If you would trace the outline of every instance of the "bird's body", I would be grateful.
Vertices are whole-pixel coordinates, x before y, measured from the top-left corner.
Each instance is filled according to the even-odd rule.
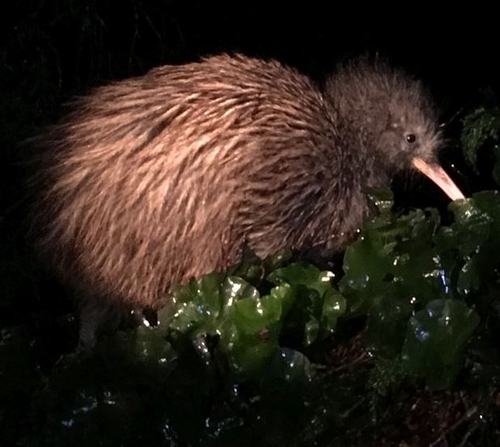
[[[40,192],[35,203],[35,236],[41,253],[67,283],[81,291],[85,308],[95,308],[104,304],[155,307],[172,286],[213,271],[222,270],[239,260],[246,247],[262,257],[286,247],[301,251],[315,247],[326,256],[343,249],[369,213],[365,188],[387,186],[394,172],[411,168],[416,158],[433,166],[439,141],[435,111],[420,83],[383,64],[352,63],[341,68],[320,88],[307,77],[277,62],[223,55],[186,65],[160,67],[140,77],[102,87],[75,102],[73,110],[63,122],[51,128],[37,140],[42,161],[38,176]]]

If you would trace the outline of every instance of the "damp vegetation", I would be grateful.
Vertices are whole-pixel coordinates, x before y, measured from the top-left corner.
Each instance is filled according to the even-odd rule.
[[[455,202],[442,209],[395,206],[389,191],[368,191],[380,214],[368,223],[334,269],[305,263],[286,250],[265,260],[249,259],[229,271],[209,275],[175,289],[175,306],[153,315],[134,314],[136,324],[105,332],[93,349],[77,352],[78,326],[71,302],[56,283],[42,275],[25,244],[23,218],[16,205],[23,155],[14,144],[26,136],[28,127],[42,125],[56,116],[62,100],[104,80],[139,74],[164,59],[177,63],[197,57],[174,18],[175,3],[121,2],[118,9],[108,2],[62,0],[14,3],[13,28],[6,8],[6,44],[0,48],[2,64],[0,137],[2,144],[1,183],[0,250],[0,447],[120,446],[231,447],[249,446],[442,447],[448,446],[497,447],[500,443],[500,204],[500,110],[491,96],[463,119],[460,144],[471,184],[481,184],[468,199]]]
[[[12,317],[2,331],[0,375],[0,441],[1,445],[202,446],[253,445],[292,446],[451,445],[494,446],[500,438],[500,360],[497,353],[500,334],[500,192],[491,189],[450,204],[444,214],[433,208],[394,212],[392,195],[386,191],[370,191],[379,216],[366,223],[357,240],[348,248],[338,271],[327,271],[299,260],[287,250],[265,260],[249,259],[226,272],[212,274],[175,289],[173,307],[165,308],[153,319],[136,312],[137,327],[124,327],[103,336],[93,350],[75,351],[77,329],[73,312],[62,305],[50,319],[42,311],[24,309],[25,319]],[[463,144],[466,159],[476,164],[480,151],[491,155],[488,174],[495,180],[499,171],[497,109],[479,109],[464,120]],[[2,300],[3,316],[20,312],[19,303]]]

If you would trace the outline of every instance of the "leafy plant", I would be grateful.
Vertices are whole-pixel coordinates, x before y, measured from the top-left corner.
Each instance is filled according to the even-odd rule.
[[[500,135],[500,108],[497,106],[487,107],[481,106],[466,116],[464,120],[464,125],[461,138],[463,153],[466,160],[473,169],[478,173],[478,152],[488,143],[492,144],[491,152],[494,162],[492,175],[497,184],[500,185],[500,146],[498,142]]]

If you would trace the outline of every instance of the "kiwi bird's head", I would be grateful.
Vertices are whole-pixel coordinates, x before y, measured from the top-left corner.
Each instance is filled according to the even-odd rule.
[[[436,184],[453,200],[464,198],[462,193],[439,164],[437,156],[442,143],[437,112],[431,97],[420,81],[400,70],[394,69],[382,61],[369,62],[364,58],[343,65],[326,81],[325,94],[330,100],[338,115],[358,138],[358,145],[362,156],[390,177],[399,171],[416,169],[428,177]]]

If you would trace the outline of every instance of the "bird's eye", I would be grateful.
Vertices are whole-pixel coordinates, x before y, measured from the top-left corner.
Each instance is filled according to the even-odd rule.
[[[414,134],[407,134],[406,137],[406,141],[409,143],[414,143],[416,140],[416,135]]]

